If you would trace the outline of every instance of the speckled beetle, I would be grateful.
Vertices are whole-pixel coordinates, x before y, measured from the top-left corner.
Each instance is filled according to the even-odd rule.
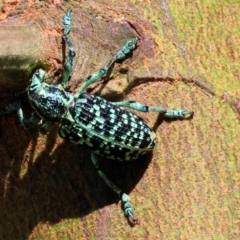
[[[33,74],[30,85],[27,89],[27,93],[31,104],[35,111],[29,120],[24,119],[23,113],[20,105],[18,108],[18,114],[21,124],[26,128],[32,127],[38,125],[42,125],[42,130],[47,131],[54,122],[60,122],[59,136],[76,144],[89,148],[91,151],[91,158],[100,176],[111,189],[118,194],[122,201],[125,214],[131,222],[137,223],[137,219],[133,216],[133,209],[128,199],[128,195],[124,193],[108,179],[99,167],[98,160],[98,156],[103,156],[109,159],[124,161],[135,160],[138,156],[153,150],[155,145],[156,137],[154,133],[143,119],[123,108],[124,107],[144,112],[154,111],[162,113],[165,117],[181,119],[193,115],[192,111],[188,112],[184,110],[167,110],[161,107],[150,107],[134,101],[114,102],[110,102],[105,100],[100,97],[83,92],[87,87],[100,79],[104,76],[108,76],[116,60],[124,59],[128,53],[132,52],[136,48],[139,39],[136,37],[126,43],[120,51],[114,55],[107,65],[87,78],[78,90],[74,96],[65,90],[66,86],[73,69],[75,53],[72,43],[68,37],[71,27],[71,9],[68,9],[63,18],[64,29],[63,30],[63,37],[69,49],[68,55],[64,65],[63,80],[61,84],[55,85],[50,85],[44,82],[45,78],[45,70],[39,69]],[[18,105],[17,104],[7,107],[4,113],[9,112]]]

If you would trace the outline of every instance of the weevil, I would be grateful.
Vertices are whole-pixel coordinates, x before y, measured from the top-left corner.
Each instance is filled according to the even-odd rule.
[[[104,99],[98,96],[83,92],[85,89],[103,77],[108,77],[112,67],[116,61],[125,59],[139,45],[139,38],[137,37],[127,41],[120,51],[113,56],[108,64],[88,77],[77,90],[75,94],[71,94],[65,90],[70,77],[72,73],[76,54],[72,43],[69,37],[72,19],[71,12],[73,11],[69,8],[63,17],[63,38],[69,50],[64,64],[63,73],[63,79],[60,85],[50,85],[45,82],[46,78],[44,69],[38,69],[32,76],[30,85],[26,89],[30,103],[35,111],[28,120],[24,118],[22,109],[17,102],[6,108],[3,113],[10,112],[15,109],[17,109],[20,122],[26,129],[37,125],[41,125],[41,131],[48,131],[49,127],[56,122],[60,123],[58,132],[60,137],[73,143],[87,148],[91,150],[91,159],[100,176],[104,181],[113,191],[117,193],[123,204],[123,208],[125,215],[135,225],[138,221],[133,214],[133,207],[129,201],[129,197],[111,181],[99,167],[99,156],[114,160],[125,161],[135,160],[141,155],[152,151],[156,143],[156,135],[144,120],[130,111],[124,109],[127,108],[143,112],[158,112],[169,118],[177,118],[181,119],[193,116],[193,111],[177,110],[167,110],[161,107],[152,107],[133,101],[111,102]]]

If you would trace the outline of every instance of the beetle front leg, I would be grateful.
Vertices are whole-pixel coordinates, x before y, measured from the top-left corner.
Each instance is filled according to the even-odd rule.
[[[64,27],[63,32],[63,38],[65,41],[69,49],[68,55],[64,64],[63,80],[62,83],[63,87],[66,88],[67,83],[72,72],[74,64],[74,59],[76,54],[74,50],[73,45],[68,35],[71,29],[71,20],[72,22],[71,11],[73,11],[69,8],[66,13],[63,17],[63,23]]]
[[[100,168],[99,165],[99,161],[96,155],[92,153],[91,156],[92,161],[94,165],[97,170],[99,175],[104,181],[120,198],[122,200],[123,208],[125,215],[131,222],[134,225],[138,223],[138,220],[134,217],[133,212],[133,208],[129,200],[129,199],[128,195],[122,192],[116,185],[112,183],[109,179],[103,172]]]
[[[193,116],[194,112],[192,111],[185,111],[184,109],[176,110],[168,110],[161,107],[150,107],[146,105],[133,101],[125,101],[121,102],[113,102],[114,105],[121,106],[131,108],[131,109],[143,112],[158,112],[163,113],[164,116],[170,118],[177,118],[182,119],[186,117],[190,117]]]
[[[108,77],[110,75],[110,71],[112,68],[114,63],[118,60],[120,60],[126,57],[126,55],[133,51],[135,49],[138,42],[138,38],[136,37],[131,40],[127,41],[123,48],[116,54],[115,54],[107,65],[103,68],[89,76],[83,83],[79,89],[77,91],[75,95],[76,98],[89,86],[94,83],[101,79],[104,76]]]

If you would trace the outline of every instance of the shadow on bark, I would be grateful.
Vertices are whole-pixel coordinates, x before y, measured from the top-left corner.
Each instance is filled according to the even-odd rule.
[[[2,123],[4,130],[0,140],[1,164],[1,200],[0,198],[1,211],[0,215],[1,239],[27,239],[32,232],[35,226],[41,222],[51,224],[55,224],[64,219],[73,218],[81,218],[94,211],[111,204],[119,201],[118,196],[109,189],[99,176],[90,159],[90,152],[77,146],[65,141],[54,148],[57,135],[57,127],[55,127],[48,133],[45,149],[38,153],[38,133],[36,130],[26,131],[22,128],[12,127],[16,119],[12,115],[3,117]],[[107,176],[118,186],[123,189],[126,193],[130,193],[145,172],[151,160],[151,154],[137,161],[129,162],[123,162],[111,161],[103,159],[100,163]],[[136,210],[136,216],[138,206],[132,202]],[[25,155],[29,150],[29,145],[31,149],[29,155]],[[122,211],[120,206],[118,211]]]

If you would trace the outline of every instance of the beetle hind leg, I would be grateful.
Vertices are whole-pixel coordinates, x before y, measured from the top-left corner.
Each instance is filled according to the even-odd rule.
[[[128,195],[124,193],[114,184],[109,179],[100,168],[99,166],[99,162],[98,157],[94,154],[92,152],[91,157],[92,161],[94,165],[97,170],[99,175],[110,188],[119,196],[122,201],[124,213],[125,215],[130,221],[134,225],[138,223],[138,220],[134,217],[133,212],[133,208],[129,200],[129,199]]]

